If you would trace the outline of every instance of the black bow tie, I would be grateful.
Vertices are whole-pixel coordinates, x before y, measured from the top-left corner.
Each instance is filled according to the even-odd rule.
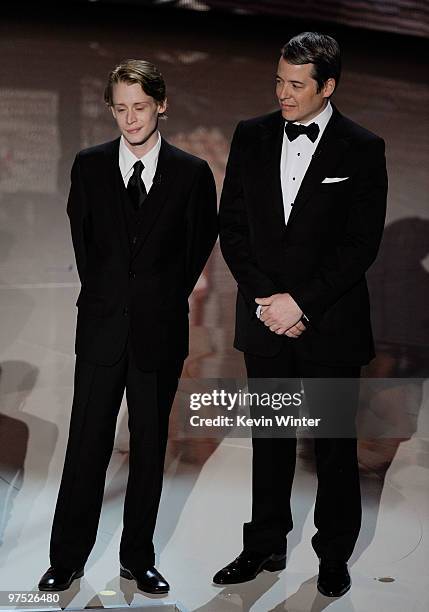
[[[307,126],[290,122],[286,122],[285,128],[285,132],[289,141],[293,141],[302,134],[304,134],[314,143],[318,137],[320,129],[318,125],[314,122]]]

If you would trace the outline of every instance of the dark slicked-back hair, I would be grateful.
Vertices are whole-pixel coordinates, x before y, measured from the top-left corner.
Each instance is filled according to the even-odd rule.
[[[153,97],[156,102],[160,104],[166,100],[166,87],[164,79],[161,73],[155,65],[145,60],[127,59],[113,69],[109,74],[107,83],[104,94],[104,99],[107,105],[113,106],[113,86],[120,82],[125,82],[129,84],[139,84],[147,95]],[[160,113],[160,118],[166,113]]]
[[[338,85],[341,72],[341,62],[340,49],[336,40],[330,36],[314,32],[303,32],[292,38],[285,44],[281,50],[282,58],[291,64],[297,65],[310,63],[313,64],[313,70],[312,77],[317,81],[317,91],[320,92],[326,81],[330,78],[335,79],[336,86]]]

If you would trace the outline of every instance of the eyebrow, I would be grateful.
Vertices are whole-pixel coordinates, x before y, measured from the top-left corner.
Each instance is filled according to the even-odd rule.
[[[289,80],[288,82],[297,84],[304,85],[304,82],[297,80]],[[280,76],[277,73],[276,78],[277,78],[283,81],[285,80]]]
[[[147,101],[142,101],[140,102],[134,102],[132,105],[132,106],[137,105],[149,104],[148,103]],[[113,103],[113,106],[127,106],[126,103],[116,102],[117,103]]]

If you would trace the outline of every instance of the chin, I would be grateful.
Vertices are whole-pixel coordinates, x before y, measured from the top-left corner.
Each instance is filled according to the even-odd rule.
[[[137,146],[144,143],[145,141],[141,136],[137,136],[137,135],[133,138],[128,135],[124,135],[125,138],[129,144],[133,146]]]
[[[290,122],[298,121],[295,115],[290,111],[285,110],[281,109],[281,112],[284,119]]]

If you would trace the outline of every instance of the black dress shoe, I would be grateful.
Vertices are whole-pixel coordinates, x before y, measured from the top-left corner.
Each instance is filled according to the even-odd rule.
[[[271,554],[243,551],[237,558],[214,575],[213,579],[213,583],[217,585],[235,584],[246,582],[252,580],[263,570],[274,571],[283,570],[286,566],[286,554],[282,553],[278,554],[274,553]]]
[[[120,564],[120,576],[129,580],[135,580],[139,589],[142,591],[153,594],[159,594],[168,593],[170,588],[168,583],[158,571],[155,567],[150,567],[143,570],[138,570],[132,571],[125,568]]]
[[[319,592],[328,597],[339,597],[345,594],[351,587],[351,581],[346,562],[340,561],[325,560],[321,559],[319,567],[319,573],[317,585]]]
[[[84,576],[84,569],[82,568],[77,570],[73,569],[68,569],[56,566],[51,566],[45,573],[40,580],[38,587],[39,591],[62,591],[69,588],[74,580]]]

